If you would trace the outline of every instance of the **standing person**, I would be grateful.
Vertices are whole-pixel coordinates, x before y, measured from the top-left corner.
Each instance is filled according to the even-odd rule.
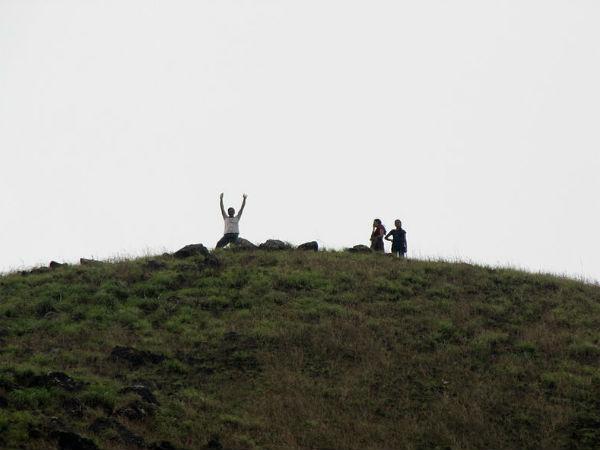
[[[400,258],[404,258],[407,252],[406,230],[402,229],[402,222],[398,218],[395,222],[395,229],[391,230],[385,237],[385,239],[392,242],[392,254]],[[389,239],[391,235],[394,239]]]
[[[243,201],[240,209],[237,215],[235,215],[235,209],[231,207],[225,212],[223,201],[224,194],[220,193],[220,206],[225,225],[224,232],[224,236],[217,242],[216,248],[223,248],[228,244],[237,242],[239,235],[239,222],[246,204],[247,195],[243,193]]]
[[[373,229],[370,240],[371,240],[371,249],[378,252],[385,252],[383,239],[386,233],[385,227],[383,225],[380,219],[375,219],[373,223]]]

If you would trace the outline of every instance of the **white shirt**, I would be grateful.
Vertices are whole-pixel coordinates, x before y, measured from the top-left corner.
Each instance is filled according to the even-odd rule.
[[[239,234],[239,222],[240,218],[241,217],[238,216],[234,217],[224,217],[224,223],[225,227],[224,230],[224,234],[234,233]]]

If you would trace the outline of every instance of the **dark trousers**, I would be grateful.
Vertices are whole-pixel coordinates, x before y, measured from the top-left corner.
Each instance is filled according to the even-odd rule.
[[[236,243],[238,239],[239,234],[235,233],[227,233],[220,239],[216,245],[216,248],[222,248],[231,243]]]
[[[406,248],[401,246],[397,246],[393,244],[392,245],[391,253],[395,256],[402,258],[404,258],[406,254]]]

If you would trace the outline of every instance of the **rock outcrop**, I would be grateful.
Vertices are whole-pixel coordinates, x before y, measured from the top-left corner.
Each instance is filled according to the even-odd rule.
[[[195,256],[200,255],[207,257],[210,253],[208,249],[204,245],[200,244],[192,244],[186,246],[175,252],[173,256],[177,258],[186,258]]]
[[[259,245],[259,248],[265,250],[288,250],[292,248],[290,244],[280,240],[270,239],[265,242]]]
[[[230,246],[232,249],[239,250],[254,250],[258,248],[256,245],[249,241],[243,238],[239,238],[236,242],[235,244],[231,244]]]
[[[307,242],[302,244],[297,247],[298,250],[311,251],[317,251],[319,250],[319,246],[317,242],[315,241],[310,241],[312,242]]]
[[[345,250],[352,253],[371,253],[372,249],[369,247],[365,245],[356,245],[354,246]]]
[[[51,261],[49,265],[49,269],[51,270],[55,270],[58,269],[62,267],[66,267],[67,265],[68,264],[60,263],[59,263],[55,261]]]
[[[60,450],[98,450],[97,445],[90,439],[81,436],[75,433],[67,431],[57,431],[53,433],[53,437],[57,439],[57,448]]]
[[[167,359],[163,354],[158,354],[143,350],[139,350],[129,347],[116,346],[111,352],[111,359],[117,361],[124,361],[135,367],[147,364],[157,364]]]

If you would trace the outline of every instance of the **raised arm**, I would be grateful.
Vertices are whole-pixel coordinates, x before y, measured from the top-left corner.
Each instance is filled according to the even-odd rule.
[[[248,194],[243,194],[243,201],[239,211],[237,215],[238,218],[241,217],[242,214],[246,205],[247,195]]]
[[[222,214],[223,218],[225,218],[227,217],[226,214],[224,207],[223,200],[224,195],[222,192],[220,195],[220,207]]]
[[[393,230],[389,231],[385,236],[385,239],[389,241],[390,241],[393,240],[388,237],[393,234],[392,233]]]

